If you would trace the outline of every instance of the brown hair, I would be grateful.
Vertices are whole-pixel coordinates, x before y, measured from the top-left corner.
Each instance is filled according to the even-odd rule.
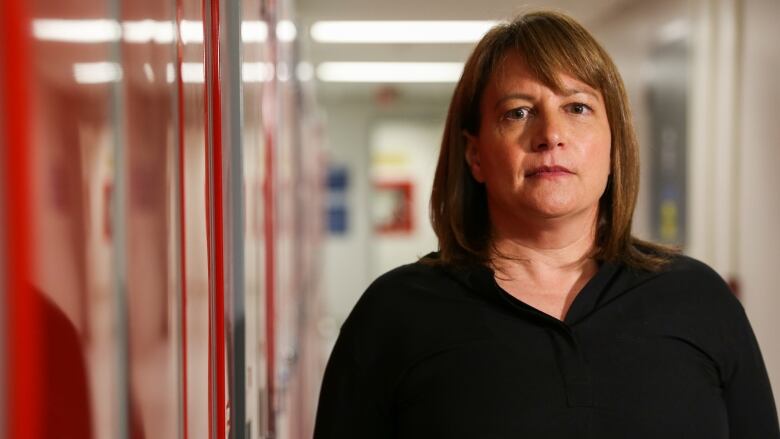
[[[466,63],[450,104],[431,196],[431,222],[439,241],[438,263],[458,265],[468,263],[485,263],[490,259],[491,241],[491,228],[484,185],[475,181],[465,161],[466,132],[477,136],[481,118],[480,107],[482,96],[492,73],[501,67],[507,54],[519,54],[536,77],[548,87],[561,89],[557,73],[566,72],[600,91],[604,99],[611,133],[611,174],[604,193],[600,199],[594,258],[603,261],[621,262],[635,268],[657,270],[667,262],[675,250],[643,241],[631,236],[631,223],[638,193],[639,177],[639,154],[627,97],[622,80],[611,58],[586,29],[573,19],[558,12],[541,11],[522,15],[507,23],[500,24],[490,30],[478,44]]]

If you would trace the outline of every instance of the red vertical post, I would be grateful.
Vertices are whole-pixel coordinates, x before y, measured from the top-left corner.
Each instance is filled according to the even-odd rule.
[[[209,24],[206,20],[207,0],[201,0],[201,14],[203,21],[204,49],[203,53],[204,75],[204,135],[206,151],[205,167],[206,185],[206,217],[207,239],[209,299],[208,344],[208,368],[207,379],[208,393],[207,397],[209,406],[208,413],[208,439],[214,439],[214,406],[213,354],[213,328],[211,300],[213,293],[211,286],[214,275],[212,264],[211,250],[213,246],[211,207],[212,203],[211,186],[209,182],[211,172],[209,161],[210,150],[209,146],[210,132],[209,121],[210,109],[208,104],[209,100],[209,90],[207,72],[207,53],[206,49],[209,36]]]
[[[5,243],[5,286],[6,314],[2,320],[7,324],[1,331],[7,337],[5,359],[5,383],[6,431],[1,433],[10,439],[39,439],[41,434],[41,390],[41,337],[37,302],[32,289],[30,279],[33,254],[30,228],[32,213],[30,202],[32,198],[31,157],[31,106],[30,21],[27,1],[5,1],[0,4],[0,28],[4,30],[0,44],[0,100],[2,121],[0,147],[0,188],[5,204],[4,214],[6,221],[0,245]]]
[[[222,124],[221,98],[220,49],[220,7],[219,0],[209,0],[209,14],[203,14],[210,19],[208,23],[204,19],[204,40],[208,39],[205,54],[205,62],[209,63],[211,75],[207,74],[205,83],[207,95],[207,139],[211,145],[210,157],[212,186],[208,192],[209,201],[207,205],[213,211],[213,223],[208,226],[213,235],[208,239],[213,248],[210,253],[213,257],[213,307],[210,313],[210,333],[214,338],[210,340],[210,356],[209,365],[210,389],[209,399],[216,411],[210,415],[210,431],[216,434],[216,439],[225,439],[226,428],[225,369],[224,275],[224,220]],[[211,128],[209,132],[209,119]]]

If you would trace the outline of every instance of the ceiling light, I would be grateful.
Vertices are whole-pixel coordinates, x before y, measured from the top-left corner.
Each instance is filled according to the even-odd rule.
[[[317,67],[317,76],[321,81],[330,82],[356,82],[409,83],[430,83],[439,82],[444,83],[457,82],[463,70],[463,63],[455,62],[423,62],[419,63],[413,62],[324,62]]]
[[[242,64],[242,82],[266,82],[273,79],[274,71],[273,63],[261,62],[246,62]],[[189,84],[202,84],[205,80],[205,71],[203,63],[191,62],[186,62],[181,65],[182,82]],[[175,80],[175,69],[174,64],[168,63],[166,67],[166,78],[168,83],[173,83]]]
[[[287,63],[283,61],[280,61],[277,66],[277,78],[282,82],[288,82],[291,78],[291,74],[290,69]]]
[[[110,62],[95,62],[91,63],[76,63],[73,65],[74,77],[77,83],[82,84],[97,84],[102,83],[117,82],[122,79],[122,71],[121,67],[118,63]]]
[[[277,24],[276,31],[278,39],[283,42],[290,42],[296,39],[297,33],[297,29],[295,25],[292,21],[286,20],[280,20]]]
[[[273,79],[274,72],[274,68],[272,63],[264,62],[244,62],[242,65],[242,81],[248,83],[267,82]]]
[[[102,43],[119,41],[122,31],[119,23],[114,20],[103,19],[83,20],[53,19],[35,19],[32,24],[34,37],[40,40],[80,43]]]
[[[296,69],[296,75],[299,81],[306,82],[312,80],[314,76],[314,70],[312,64],[306,61],[302,61],[297,64]]]
[[[268,30],[266,22],[261,21],[243,21],[241,24],[241,33],[243,42],[265,42],[267,38]]]
[[[180,31],[182,43],[186,44],[195,43],[201,43],[204,41],[203,28],[203,24],[201,21],[185,20],[180,21]]]
[[[102,43],[117,42],[121,40],[130,43],[146,43],[171,44],[175,39],[175,29],[173,21],[141,20],[119,22],[115,20],[103,19],[82,20],[68,19],[34,19],[33,24],[33,36],[39,40],[75,43]],[[266,23],[262,21],[243,21],[241,25],[242,42],[266,42],[268,32]],[[198,43],[204,43],[203,21],[181,20],[179,30],[183,44]],[[291,22],[282,20],[277,26],[277,34],[282,41],[293,41],[297,35],[295,25]]]
[[[495,21],[320,21],[313,24],[310,31],[313,39],[318,42],[325,43],[472,43],[480,40],[489,29],[499,23]]]
[[[205,69],[203,63],[191,62],[185,62],[181,64],[181,69],[182,81],[185,83],[205,83]]]
[[[205,71],[203,63],[191,62],[185,62],[181,64],[181,74],[183,83],[191,83],[200,84],[205,82]],[[168,63],[166,66],[166,79],[168,83],[173,83],[176,78],[175,68],[173,63]]]
[[[126,21],[122,23],[123,37],[124,41],[131,43],[146,43],[153,42],[163,44],[174,42],[174,27],[172,21],[140,20],[142,21]]]

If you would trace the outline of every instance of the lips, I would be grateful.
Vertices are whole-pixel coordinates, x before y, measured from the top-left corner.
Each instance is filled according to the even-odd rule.
[[[542,166],[534,168],[526,172],[525,176],[528,177],[555,176],[573,174],[568,168],[561,166],[556,165],[552,166]]]

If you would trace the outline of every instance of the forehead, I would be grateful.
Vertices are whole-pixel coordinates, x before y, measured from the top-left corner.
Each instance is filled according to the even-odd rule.
[[[601,92],[566,71],[560,70],[550,72],[542,77],[530,68],[522,55],[514,52],[509,52],[502,57],[489,76],[486,95],[493,94],[495,98],[499,98],[504,94],[520,91],[520,90],[529,92],[542,87],[550,89],[557,94],[567,94],[573,90],[577,90],[592,94],[597,97],[601,97]]]

